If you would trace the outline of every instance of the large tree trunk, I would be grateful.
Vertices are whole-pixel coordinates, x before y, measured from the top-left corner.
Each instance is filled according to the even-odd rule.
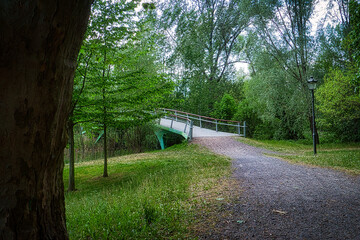
[[[77,56],[87,24],[92,0],[39,0],[35,1],[25,0],[18,1],[6,0],[0,2],[0,117],[1,121],[0,128],[0,239],[67,239],[65,219],[63,172],[63,153],[66,142],[66,136],[64,130],[68,115],[72,91],[73,79]]]
[[[67,125],[68,138],[69,148],[69,180],[68,191],[74,191],[76,190],[75,185],[75,170],[74,168],[75,156],[74,129],[74,124],[72,120],[70,119],[69,118]]]

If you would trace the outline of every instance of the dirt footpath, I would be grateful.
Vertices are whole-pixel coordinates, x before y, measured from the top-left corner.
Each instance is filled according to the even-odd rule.
[[[282,160],[265,156],[262,154],[268,151],[246,145],[237,141],[230,137],[218,137],[216,138],[202,138],[194,139],[194,143],[205,146],[217,153],[233,158],[234,178],[238,179],[241,184],[235,191],[242,191],[240,199],[229,206],[226,210],[231,212],[229,219],[223,219],[216,223],[216,228],[208,229],[207,233],[199,237],[204,239],[322,239],[360,239],[360,177],[352,176],[341,172],[323,168],[294,165]]]

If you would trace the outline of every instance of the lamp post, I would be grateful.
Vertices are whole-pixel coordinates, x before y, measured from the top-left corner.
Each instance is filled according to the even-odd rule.
[[[314,98],[314,90],[316,87],[317,79],[316,81],[313,77],[309,77],[311,78],[307,81],[309,89],[311,90],[312,100],[312,126],[313,132],[312,130],[313,140],[313,144],[314,154],[315,156],[317,152],[316,149],[316,139],[315,122],[315,115]]]

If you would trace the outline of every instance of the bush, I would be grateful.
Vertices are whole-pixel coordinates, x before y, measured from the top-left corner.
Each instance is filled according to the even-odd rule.
[[[234,115],[233,120],[238,121],[246,121],[246,125],[247,127],[246,134],[249,138],[254,136],[254,132],[255,132],[257,128],[258,130],[259,135],[261,135],[260,130],[261,125],[262,127],[262,122],[258,116],[256,112],[250,105],[247,99],[245,99],[238,104],[236,113]]]
[[[228,120],[232,119],[236,111],[236,103],[234,98],[229,94],[224,94],[220,102],[216,102],[214,108],[213,116],[220,119]]]
[[[255,127],[254,131],[253,136],[255,139],[259,139],[264,140],[273,139],[274,135],[274,130],[270,123],[268,122],[264,122],[266,123],[261,123],[255,126]]]
[[[320,112],[318,124],[320,128],[331,133],[334,133],[334,136],[341,141],[360,141],[360,96],[355,91],[352,81],[354,73],[350,72],[343,72],[340,70],[332,70],[324,79],[324,83],[316,92],[316,98],[318,105],[317,107]]]

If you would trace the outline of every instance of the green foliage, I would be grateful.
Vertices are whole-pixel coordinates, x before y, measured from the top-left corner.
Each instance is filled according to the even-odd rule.
[[[305,127],[308,122],[307,118],[309,106],[308,102],[309,90],[301,83],[281,69],[277,61],[276,61],[264,51],[259,51],[254,57],[253,64],[257,74],[253,74],[251,79],[247,83],[245,87],[245,94],[248,106],[255,110],[256,114],[261,121],[261,123],[255,125],[254,135],[260,138],[291,139],[298,139],[303,137],[303,132]]]
[[[175,3],[167,4],[163,14],[163,20],[166,24],[166,29],[175,26],[176,41],[175,58],[179,58],[186,70],[185,74],[191,78],[196,77],[218,82],[222,80],[231,65],[230,59],[237,43],[238,37],[249,23],[252,15],[250,1],[240,1],[236,0],[226,1],[220,1],[216,0],[211,3],[204,0],[197,0],[195,4],[189,4],[185,1],[178,1]]]
[[[156,8],[155,3],[142,3],[143,8],[146,10],[155,10]]]
[[[67,227],[70,239],[191,239],[189,225],[192,224],[194,212],[202,205],[201,200],[205,197],[198,194],[212,187],[225,175],[230,175],[230,160],[193,145],[182,144],[163,151],[143,154],[130,155],[119,158],[109,159],[109,178],[98,178],[102,171],[101,162],[97,161],[84,163],[76,165],[76,177],[79,191],[66,193],[65,200],[66,205]],[[67,182],[68,167],[66,165],[64,173],[65,183]]]
[[[319,124],[328,131],[333,131],[340,140],[349,141],[360,141],[360,97],[354,90],[354,86],[352,85],[353,73],[349,72],[345,73],[340,70],[332,70],[324,79],[324,83],[316,92],[316,99],[318,102],[318,108],[321,113]]]
[[[237,0],[225,1],[216,0],[212,2],[201,0],[196,0],[193,5],[186,1],[166,1],[162,6],[162,17],[163,27],[170,35],[172,50],[169,54],[170,57],[167,62],[173,77],[177,82],[178,86],[177,91],[174,95],[175,100],[173,102],[174,106],[183,110],[203,115],[210,115],[213,111],[215,101],[220,101],[224,93],[230,93],[231,85],[235,86],[237,81],[235,71],[234,64],[240,60],[240,53],[243,49],[243,39],[240,35],[248,25],[253,15],[251,1],[246,0],[242,1]],[[174,35],[172,30],[169,29],[174,29]],[[180,97],[181,101],[177,101]]]
[[[315,55],[310,52],[314,49],[313,40],[310,34],[310,18],[314,8],[314,0],[281,0],[279,1],[272,1],[266,4],[267,8],[260,6],[256,7],[260,9],[256,20],[256,29],[254,30],[258,35],[258,37],[261,41],[261,45],[266,47],[266,52],[273,57],[273,61],[278,62],[279,66],[288,76],[305,85],[310,67],[311,58]],[[261,5],[265,3],[261,1],[256,4]]]
[[[236,112],[234,115],[233,120],[238,121],[246,121],[247,128],[246,129],[246,136],[249,137],[261,137],[260,135],[256,136],[255,133],[256,129],[264,128],[264,132],[266,127],[262,127],[262,122],[258,116],[256,111],[255,110],[248,101],[249,100],[245,99],[238,104]]]
[[[351,120],[360,118],[360,97],[354,94],[354,89],[351,84],[351,80],[352,74],[350,73],[345,74],[340,70],[333,70],[324,78],[324,83],[317,91],[317,99],[320,103],[319,106],[319,110],[323,113],[329,116],[329,118],[335,118],[340,121],[347,120]]]
[[[323,79],[327,72],[331,70],[332,68],[336,68],[345,70],[348,66],[351,57],[348,51],[344,46],[343,41],[345,39],[347,31],[343,25],[339,24],[334,27],[329,25],[318,33],[317,41],[320,43],[318,51],[319,51],[314,67],[315,71],[313,76],[317,79]]]
[[[243,83],[242,79],[235,81],[227,81],[218,83],[214,82],[207,82],[200,79],[196,79],[193,81],[188,80],[188,83],[178,86],[175,91],[168,100],[168,101],[164,103],[167,108],[179,109],[185,111],[190,112],[201,115],[208,116],[214,116],[215,102],[220,102],[224,94],[229,94],[234,97],[235,101],[238,101],[243,98]]]
[[[354,62],[355,68],[357,69],[354,76],[352,80],[353,84],[356,86],[356,90],[359,94],[360,96],[360,52],[359,48],[360,44],[360,5],[359,1],[354,0],[350,0],[349,3],[350,22],[351,26],[351,30],[349,34],[349,38],[347,40],[349,44],[350,51],[351,51]]]
[[[229,94],[224,94],[220,102],[216,102],[214,106],[214,113],[212,114],[215,118],[227,120],[231,120],[233,117],[235,113],[236,109],[236,103],[234,98]]]
[[[271,1],[267,3],[260,1],[255,4],[258,12],[254,25],[253,32],[249,35],[245,51],[247,59],[251,62],[252,73],[248,88],[244,92],[252,108],[255,109],[262,123],[258,124],[255,135],[262,138],[267,137],[278,139],[298,139],[303,138],[304,129],[309,126],[308,121],[310,114],[310,103],[309,91],[306,85],[307,79],[312,71],[311,63],[314,58],[314,42],[310,32],[310,18],[314,8],[315,1],[311,0],[306,1],[300,0],[286,0],[282,1]]]
[[[146,33],[147,29],[142,22],[138,24],[134,21],[134,9],[137,5],[136,1],[127,2],[127,1],[112,3],[105,1],[97,1],[94,7],[88,31],[88,37],[84,44],[84,48],[88,51],[93,52],[92,63],[95,67],[91,70],[94,77],[91,83],[91,98],[95,103],[91,110],[97,123],[101,126],[106,126],[121,127],[125,128],[132,124],[141,124],[154,118],[150,113],[156,106],[157,102],[161,99],[165,93],[171,91],[171,84],[164,75],[158,74],[155,62],[156,60],[152,55],[152,51],[155,43],[151,41]],[[143,32],[135,31],[142,28]]]
[[[108,128],[116,132],[136,126],[140,126],[158,117],[151,112],[157,108],[174,87],[173,83],[165,74],[160,72],[161,66],[158,61],[157,42],[160,36],[151,31],[153,6],[148,6],[145,14],[137,14],[135,10],[140,1],[118,1],[114,2],[101,0],[94,2],[86,35],[79,56],[75,79],[73,98],[73,107],[71,117],[72,124],[83,123],[83,127],[89,133],[95,134],[100,131],[104,132],[102,138],[104,142],[104,157],[106,162]],[[138,148],[136,143],[133,148]]]
[[[358,31],[357,24],[358,2],[350,0],[351,23],[354,27],[350,30],[347,15],[347,1],[339,1],[344,10],[341,14],[341,21],[334,27],[329,26],[318,32],[317,41],[312,37],[310,21],[316,1],[311,0],[247,1],[234,0],[228,1],[214,1],[196,0],[191,4],[184,0],[173,2],[167,1],[160,3],[142,3],[144,10],[137,13],[134,9],[140,1],[122,1],[118,2],[98,1],[94,7],[87,36],[80,56],[74,91],[74,99],[78,99],[81,107],[75,111],[74,119],[96,121],[92,128],[102,128],[105,122],[115,129],[122,129],[149,121],[154,117],[149,113],[155,108],[162,106],[215,117],[248,121],[248,135],[260,138],[291,139],[301,139],[308,133],[311,100],[306,81],[312,73],[320,82],[329,69],[335,66],[343,70],[353,68],[358,69],[357,60]],[[236,75],[234,63],[245,59],[251,64],[251,79],[247,79],[244,91],[244,78]],[[359,89],[359,85],[356,81],[357,72],[351,83],[355,90]],[[352,124],[352,120],[343,124],[346,128]],[[232,96],[235,103],[235,107],[229,96]],[[84,88],[83,81],[86,77],[87,81]],[[176,82],[175,92],[171,90]],[[83,97],[77,97],[82,92]]]
[[[88,28],[85,37],[78,59],[78,64],[75,76],[73,98],[73,122],[95,122],[104,124],[112,122],[115,117],[112,113],[111,108],[118,103],[117,99],[114,94],[116,83],[115,78],[111,75],[116,53],[120,45],[119,41],[126,38],[132,34],[130,30],[134,28],[135,25],[124,23],[134,16],[134,9],[136,6],[136,1],[129,3],[125,3],[125,1],[119,1],[115,3],[104,1],[96,1],[93,5]],[[111,106],[110,102],[114,103]]]
[[[359,123],[358,110],[359,100],[356,95],[359,89],[359,53],[358,47],[359,45],[359,26],[360,21],[359,14],[360,4],[356,1],[339,1],[338,4],[344,11],[340,12],[341,20],[335,27],[327,27],[325,32],[320,32],[320,50],[315,67],[319,70],[319,76],[324,78],[324,83],[319,89],[317,95],[317,99],[320,103],[318,105],[320,112],[319,126],[325,131],[322,135],[326,137],[326,141],[359,141]]]
[[[108,127],[117,132],[134,126],[142,125],[157,117],[151,113],[163,98],[172,91],[173,85],[167,78],[165,74],[159,74],[155,50],[157,36],[150,33],[148,26],[152,19],[153,5],[147,5],[146,11],[150,17],[136,16],[135,9],[140,1],[127,1],[123,0],[114,2],[101,0],[95,2],[92,6],[92,10],[86,35],[79,55],[77,68],[75,76],[72,104],[67,125],[69,135],[73,137],[74,126],[82,122],[88,133],[95,134],[102,130],[102,134],[98,136],[98,140],[103,139],[104,177],[107,177],[108,135]],[[69,139],[70,147],[69,162],[72,167],[74,162],[74,142],[71,137]],[[74,170],[71,166],[70,182],[74,183]],[[85,152],[84,139],[82,136],[82,154],[84,159]],[[143,148],[148,146],[139,146],[135,144],[132,149]],[[70,189],[75,190],[74,184],[70,185]],[[122,153],[128,149],[121,149]]]
[[[96,1],[93,7],[87,34],[81,50],[74,89],[83,88],[84,83],[76,79],[83,79],[84,73],[87,73],[87,81],[82,95],[87,99],[87,103],[79,105],[75,111],[76,115],[82,115],[89,121],[94,123],[93,128],[101,128],[105,125],[120,128],[127,128],[132,125],[140,125],[154,118],[151,111],[159,105],[172,90],[174,86],[171,80],[167,76],[159,71],[161,67],[158,63],[158,58],[156,46],[159,36],[153,33],[150,28],[152,21],[150,12],[151,6],[147,10],[148,18],[139,14],[140,20],[135,18],[135,9],[139,1],[119,1],[115,2],[103,1]]]

